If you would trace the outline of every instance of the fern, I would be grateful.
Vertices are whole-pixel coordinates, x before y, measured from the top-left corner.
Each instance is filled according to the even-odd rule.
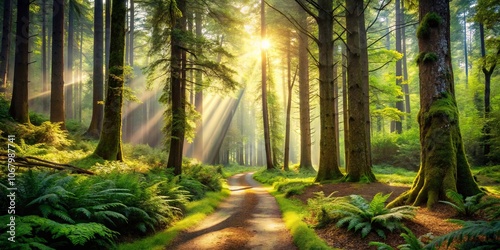
[[[412,206],[406,206],[391,208],[390,209],[385,207],[385,203],[390,195],[384,195],[381,193],[377,193],[370,202],[358,195],[353,195],[349,196],[349,199],[337,199],[333,201],[330,208],[326,211],[329,215],[329,217],[337,220],[336,227],[347,227],[347,230],[352,230],[356,232],[360,232],[363,238],[373,231],[381,237],[386,238],[384,230],[392,231],[401,229],[403,225],[400,220],[414,218],[417,208]]]
[[[433,240],[428,246],[431,247],[438,247],[446,243],[446,247],[449,247],[453,241],[463,242],[457,247],[460,249],[500,249],[500,221],[473,221],[451,220],[451,222],[459,224],[463,226],[462,228],[439,237]]]
[[[486,199],[482,199],[485,195],[485,193],[480,193],[473,196],[469,196],[464,199],[462,195],[453,190],[446,190],[446,196],[451,201],[439,201],[442,203],[447,204],[453,207],[460,215],[467,216],[472,216],[476,214],[481,211],[485,211],[488,217],[492,219],[500,217],[499,207],[500,203],[500,199],[492,197]]]
[[[397,249],[404,250],[421,250],[425,249],[426,245],[417,237],[415,235],[409,228],[404,227],[405,232],[407,233],[401,233],[400,235],[405,241],[405,243],[397,246]],[[370,242],[369,245],[372,246],[376,246],[378,250],[393,250],[395,249],[391,246],[385,243],[381,242]]]

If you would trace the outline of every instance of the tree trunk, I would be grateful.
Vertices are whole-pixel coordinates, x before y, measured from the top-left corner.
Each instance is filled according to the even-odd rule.
[[[185,32],[186,20],[185,14],[186,2],[183,0],[177,2],[179,9],[184,16],[176,20],[171,36],[171,79],[170,83],[171,93],[171,108],[172,116],[170,145],[169,156],[167,164],[167,168],[174,168],[174,175],[180,175],[182,172],[182,164],[183,144],[185,131],[186,121],[185,109],[183,101],[183,81],[182,77],[185,70],[182,65],[183,63],[182,55],[183,57],[182,41],[179,33]]]
[[[121,133],[122,133],[122,112],[123,98],[124,76],[124,62],[125,40],[125,20],[126,12],[125,1],[113,1],[112,5],[111,30],[111,38],[110,45],[113,49],[110,54],[109,69],[108,87],[104,109],[104,118],[102,130],[99,142],[94,153],[106,160],[114,160],[123,161]]]
[[[65,129],[65,111],[64,88],[64,14],[65,0],[54,0],[53,5],[53,15],[52,58],[51,85],[50,118],[50,122],[61,122],[61,128]]]
[[[74,47],[75,42],[74,35],[74,26],[75,17],[74,8],[75,8],[73,0],[69,0],[68,21],[68,29],[67,34],[68,32],[67,61],[66,76],[65,99],[65,104],[66,118],[70,119],[74,119],[74,104],[75,104],[73,96],[74,88],[74,82],[73,61],[74,63],[73,54]]]
[[[344,160],[346,168],[346,172],[348,172],[347,167],[347,162],[349,162],[348,155],[349,148],[349,143],[348,139],[349,135],[349,117],[348,100],[347,77],[347,62],[346,47],[347,46],[343,45],[341,46],[342,50],[342,89],[343,111],[343,119],[344,125],[343,123],[344,133]]]
[[[410,96],[408,80],[407,54],[406,51],[406,29],[404,24],[401,28],[402,30],[402,36],[403,66],[403,89],[405,97],[404,99],[405,101],[405,111],[407,115],[407,119],[406,126],[407,130],[411,130],[411,124],[412,119],[411,117]],[[402,1],[401,4],[401,15],[403,19],[403,20],[402,24],[406,22],[405,18],[405,14],[404,1]]]
[[[94,60],[93,71],[93,89],[92,112],[92,118],[88,129],[86,135],[93,138],[99,138],[102,129],[104,110],[104,92],[103,59],[103,4],[102,0],[95,0],[94,15],[94,45],[93,56]]]
[[[41,8],[42,8],[42,39],[41,43],[42,48],[41,49],[42,71],[42,94],[43,92],[42,101],[42,109],[44,113],[49,113],[49,109],[50,105],[48,95],[50,88],[47,78],[48,70],[47,65],[48,61],[47,42],[47,20],[46,16],[47,12],[47,0],[43,0]]]
[[[261,47],[261,63],[262,81],[261,85],[262,97],[263,124],[264,131],[264,135],[265,153],[267,170],[271,170],[274,169],[272,158],[271,150],[270,137],[269,118],[268,111],[267,88],[267,52],[265,47]],[[263,42],[266,37],[266,33],[265,10],[265,5],[264,0],[261,0],[261,39]]]
[[[12,0],[4,0],[3,9],[3,15],[2,34],[0,56],[0,93],[6,92],[7,84],[7,77],[9,57],[11,32],[12,16]]]
[[[343,177],[338,164],[339,163],[337,151],[338,140],[336,131],[335,116],[339,114],[335,114],[334,77],[333,69],[334,67],[333,18],[333,2],[330,0],[318,0],[318,16],[317,21],[319,34],[318,38],[319,54],[319,82],[320,114],[320,149],[319,166],[317,175],[315,181],[318,182],[337,179]]]
[[[400,2],[404,0],[396,0],[395,4],[396,18],[396,29],[395,33],[396,51],[400,53],[402,52],[402,48],[401,44],[402,44],[401,26],[402,26]],[[402,60],[398,60],[396,63],[396,71],[395,69],[396,77],[396,85],[402,89],[402,78],[403,80],[402,71]],[[399,121],[392,121],[391,132],[395,132],[401,135],[402,131],[402,124],[403,116],[399,116]],[[399,111],[404,112],[403,96],[398,96],[399,101],[396,101],[396,107]]]
[[[29,39],[29,0],[18,0],[17,7],[16,34],[15,42],[16,42],[15,64],[14,73],[13,90],[11,104],[9,111],[9,113],[14,119],[16,121],[20,123],[29,123],[28,96],[28,69],[29,61],[28,63],[29,55],[28,47]]]
[[[347,55],[348,88],[349,126],[348,140],[349,146],[348,152],[347,173],[346,180],[355,182],[360,181],[375,181],[375,177],[371,171],[370,143],[369,124],[369,112],[368,91],[368,68],[366,50],[366,33],[364,29],[363,0],[357,0],[355,1],[346,1]]]
[[[291,35],[292,34],[288,33],[287,54],[287,98],[286,107],[285,134],[284,157],[284,165],[283,169],[286,171],[289,171],[290,139],[290,133],[291,111],[291,107],[292,103],[291,99],[293,94],[293,87],[295,80],[296,73],[293,80],[291,78]]]
[[[459,126],[459,120],[458,109],[456,104],[451,60],[450,41],[450,23],[449,0],[443,0],[433,1],[428,0],[419,2],[420,25],[417,32],[419,48],[420,53],[417,62],[419,66],[420,88],[420,108],[419,117],[421,152],[421,166],[416,178],[410,190],[404,193],[389,205],[407,204],[418,205],[426,203],[428,207],[432,207],[437,201],[446,199],[445,194],[447,190],[454,190],[466,197],[477,194],[481,192],[471,173],[465,154]]]
[[[197,124],[197,132],[196,137],[194,141],[194,156],[201,161],[205,160],[204,156],[203,147],[204,140],[203,115],[203,80],[201,69],[195,70],[195,107],[200,116],[200,119]],[[195,31],[197,39],[202,39],[202,11],[196,11],[195,16]],[[197,43],[196,53],[201,55],[202,51],[201,44]]]
[[[300,162],[299,169],[302,171],[314,171],[314,170],[311,158],[312,157],[311,150],[312,141],[311,140],[311,132],[310,101],[309,69],[308,48],[308,36],[302,32],[299,32],[298,46],[299,74],[299,98],[300,132]],[[304,30],[308,30],[307,19],[306,13],[299,7],[300,16],[298,21],[300,25]]]

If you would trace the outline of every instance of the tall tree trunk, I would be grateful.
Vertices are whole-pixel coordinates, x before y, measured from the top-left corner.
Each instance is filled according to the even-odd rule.
[[[407,117],[406,121],[407,119],[406,126],[407,130],[411,129],[411,124],[413,124],[409,121],[412,121],[411,114],[410,99],[410,95],[408,79],[407,55],[406,48],[406,29],[404,24],[401,29],[402,36],[403,64],[403,89],[405,97],[404,99],[405,101],[405,110]],[[404,1],[402,1],[401,4],[401,15],[403,19],[402,23],[406,23],[405,14]]]
[[[29,41],[29,26],[30,22],[29,13],[29,0],[18,0],[17,5],[16,36],[15,40],[16,44],[15,63],[14,73],[13,90],[10,109],[9,110],[9,114],[13,117],[15,121],[22,123],[29,123],[28,96],[28,69],[29,61],[28,63],[29,55],[28,47]]]
[[[88,129],[86,135],[93,138],[99,138],[102,129],[104,110],[104,92],[103,59],[103,4],[102,0],[95,0],[94,15],[94,43],[93,56],[94,60],[93,69],[93,89],[92,112],[92,118]]]
[[[110,47],[111,26],[111,5],[112,1],[105,1],[105,38],[104,40],[105,44],[104,51],[105,55],[104,68],[104,77],[105,81],[103,85],[105,91],[107,91],[107,86],[106,88],[107,81],[109,74],[109,67]]]
[[[265,153],[267,170],[271,170],[275,168],[274,167],[272,159],[270,138],[269,117],[268,111],[267,88],[267,52],[265,47],[261,47],[261,61],[262,81],[261,85],[262,97],[263,122],[264,134]],[[265,5],[264,0],[261,0],[261,39],[263,42],[266,38]]]
[[[347,138],[349,145],[346,180],[356,182],[361,180],[368,181],[375,181],[375,177],[371,171],[370,133],[368,91],[368,69],[366,47],[366,32],[364,28],[363,0],[357,0],[355,1],[346,1],[347,54],[348,91],[349,95],[348,99],[349,115],[349,137]]]
[[[333,19],[333,2],[330,0],[318,0],[318,15],[317,19],[319,36],[318,35],[319,57],[319,82],[320,114],[320,149],[319,166],[317,175],[314,181],[319,182],[327,180],[340,179],[343,175],[339,168],[339,157],[337,148],[338,142],[335,120],[336,112],[335,114],[334,79],[334,74],[333,70],[334,66]]]
[[[426,203],[428,207],[432,207],[437,201],[446,199],[445,194],[447,190],[454,190],[466,197],[482,192],[473,178],[466,158],[459,126],[459,116],[455,98],[450,46],[450,13],[448,0],[426,0],[419,2],[419,9],[420,25],[417,32],[419,48],[420,53],[417,62],[419,66],[420,90],[420,108],[419,117],[421,152],[421,166],[411,189],[400,196],[390,204],[391,206],[403,203],[407,204],[418,205]]]
[[[46,19],[47,11],[47,0],[42,0],[42,29],[41,53],[42,67],[42,90],[43,94],[42,99],[42,109],[44,113],[49,113],[49,108],[50,104],[49,101],[48,94],[50,90],[50,86],[47,79],[48,69],[47,65],[48,61],[47,42],[47,17]]]
[[[205,161],[204,154],[203,145],[204,141],[203,114],[203,78],[201,69],[195,70],[195,107],[201,118],[197,123],[197,132],[196,137],[194,141],[194,156],[201,161]],[[202,39],[202,11],[196,11],[195,16],[195,34],[198,39]],[[196,53],[201,55],[202,51],[201,44],[197,43]]]
[[[12,0],[4,0],[3,9],[2,37],[1,41],[0,60],[0,93],[6,92],[7,84],[7,77],[9,57],[11,32],[12,16]]]
[[[402,45],[402,37],[401,33],[402,33],[401,29],[402,23],[400,2],[404,0],[396,0],[395,6],[396,16],[396,29],[395,33],[396,51],[400,53],[402,52],[401,43]],[[402,73],[402,60],[398,60],[396,63],[396,85],[402,89],[402,82],[403,78]],[[403,116],[399,116],[399,121],[392,121],[391,132],[395,132],[399,134],[403,132],[402,125]],[[396,107],[399,111],[404,112],[404,107],[403,96],[398,96],[399,101],[396,101]]]
[[[465,77],[466,77],[465,81],[466,87],[468,86],[469,72],[468,73],[469,68],[468,57],[467,36],[467,26],[466,13],[464,10],[463,17],[463,25],[464,37],[463,41],[464,47],[464,54],[465,72]]]
[[[111,38],[110,45],[113,49],[110,55],[109,67],[108,88],[106,95],[106,100],[104,108],[104,118],[102,130],[99,142],[94,153],[106,160],[114,160],[123,161],[121,133],[122,133],[122,112],[123,98],[124,76],[124,62],[125,40],[125,22],[126,10],[125,1],[118,1],[114,0],[112,4],[111,31]]]
[[[65,111],[64,88],[64,16],[65,0],[53,0],[53,15],[52,58],[51,85],[50,118],[50,122],[61,122],[61,128],[65,129]]]
[[[342,89],[343,111],[343,123],[344,133],[344,158],[346,170],[346,172],[349,172],[347,168],[347,162],[349,162],[348,156],[349,156],[348,152],[350,147],[349,146],[349,119],[348,98],[347,75],[347,56],[346,47],[347,46],[343,45],[341,46],[342,50]]]
[[[491,151],[491,121],[489,121],[490,117],[491,107],[491,77],[497,64],[495,60],[492,61],[488,69],[486,54],[485,42],[484,27],[482,23],[480,23],[480,35],[481,51],[481,55],[484,60],[482,67],[482,71],[484,75],[485,86],[484,91],[484,117],[486,122],[483,128],[483,139],[482,137],[483,145],[483,149],[484,159],[483,164],[489,164],[489,155]],[[498,46],[496,55],[497,59],[500,54],[500,46]]]
[[[171,94],[171,109],[172,115],[171,132],[169,156],[167,164],[167,168],[174,168],[174,175],[180,175],[182,172],[182,162],[183,146],[186,122],[185,105],[183,101],[185,93],[182,92],[184,88],[182,76],[184,75],[183,58],[182,40],[179,34],[185,31],[186,23],[186,18],[184,14],[186,13],[186,4],[185,0],[180,0],[177,4],[179,9],[183,15],[182,17],[178,18],[175,22],[171,36],[171,78],[170,82]]]
[[[290,151],[290,134],[291,112],[292,99],[293,91],[293,87],[295,80],[296,72],[292,81],[291,74],[291,34],[289,31],[288,35],[287,52],[287,96],[286,107],[285,134],[284,157],[284,167],[283,167],[285,171],[289,171]]]
[[[300,161],[299,170],[314,171],[312,160],[311,147],[312,143],[311,138],[311,132],[310,101],[309,69],[308,48],[308,35],[302,32],[299,32],[298,46],[299,74],[299,104],[300,126]],[[308,30],[307,19],[307,15],[299,5],[299,14],[298,21],[303,30]]]
[[[74,82],[73,61],[74,63],[73,54],[74,47],[75,42],[74,35],[74,23],[75,19],[74,15],[75,15],[74,11],[75,6],[74,5],[74,0],[69,0],[68,21],[68,29],[67,34],[68,32],[67,61],[66,76],[65,99],[65,106],[66,116],[69,120],[74,118],[74,106],[75,104],[73,96],[74,88]]]

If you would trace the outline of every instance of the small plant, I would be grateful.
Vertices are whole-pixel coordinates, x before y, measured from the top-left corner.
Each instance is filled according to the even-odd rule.
[[[487,216],[492,219],[497,218],[500,214],[500,212],[498,212],[500,203],[500,199],[494,198],[482,199],[485,195],[485,193],[480,193],[473,196],[469,196],[464,199],[462,195],[453,190],[446,190],[446,196],[451,201],[439,201],[453,207],[460,215],[467,216],[472,216],[476,214],[481,211],[485,211]]]
[[[390,194],[384,195],[382,193],[378,193],[373,197],[372,201],[369,202],[361,196],[357,195],[352,195],[348,198],[336,199],[332,201],[331,208],[325,210],[330,218],[337,220],[336,227],[347,227],[348,230],[353,230],[356,232],[360,232],[363,238],[367,236],[370,232],[375,231],[380,237],[385,238],[385,229],[390,231],[399,230],[404,227],[400,220],[414,218],[417,207],[409,206],[403,206],[391,208],[386,208],[385,203]]]
[[[316,227],[320,228],[326,226],[334,221],[334,215],[329,213],[329,211],[335,211],[335,204],[339,202],[337,200],[341,199],[345,199],[345,197],[332,197],[337,192],[332,192],[329,196],[325,196],[323,191],[319,191],[314,193],[314,197],[307,200],[309,211],[310,209],[313,219],[317,222]]]
[[[425,249],[426,244],[422,242],[420,237],[418,237],[408,228],[404,227],[405,232],[407,233],[401,233],[400,235],[405,241],[405,243],[397,246],[397,249],[404,250],[421,250]],[[372,246],[376,246],[378,250],[394,250],[394,248],[387,244],[382,242],[370,242],[369,245]]]
[[[470,249],[500,249],[500,221],[472,221],[452,220],[448,220],[454,223],[464,226],[460,229],[439,237],[429,243],[426,249],[436,248],[446,243],[446,247],[450,246],[452,242],[457,241],[462,242],[457,245],[457,249],[469,250]]]

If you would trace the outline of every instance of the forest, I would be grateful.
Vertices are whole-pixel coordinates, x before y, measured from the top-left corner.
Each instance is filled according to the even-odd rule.
[[[0,249],[456,249],[500,249],[500,101],[500,2],[495,0],[213,0],[2,0],[0,6],[0,165]]]

